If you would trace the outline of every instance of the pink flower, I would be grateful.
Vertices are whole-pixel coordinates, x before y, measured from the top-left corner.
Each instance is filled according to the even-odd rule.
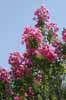
[[[13,67],[12,69],[13,75],[14,73],[15,78],[19,79],[23,77],[25,74],[25,70],[26,70],[24,65],[20,64],[22,65],[16,66],[18,67]]]
[[[4,69],[0,69],[0,81],[2,81],[6,83],[10,83],[11,80],[9,72]]]
[[[57,60],[57,56],[58,56],[56,52],[55,53],[55,48],[53,48],[53,47],[49,45],[45,45],[42,49],[41,51],[42,55],[48,59],[50,61],[56,61]]]
[[[59,30],[59,26],[58,28],[57,24],[53,23],[51,23],[47,25],[46,26],[48,32],[51,31],[52,33],[52,35],[55,39],[58,35],[57,31],[58,33]]]
[[[66,41],[66,29],[64,29],[62,33],[62,38],[65,43]]]
[[[58,40],[55,41],[51,44],[55,47],[59,47],[62,48],[62,44],[61,41],[56,41]]]
[[[23,55],[24,57],[24,65],[32,65],[31,54],[31,50],[30,53],[28,49]]]
[[[59,30],[59,26],[58,28],[57,24],[53,23],[49,23],[51,24],[47,25],[47,29],[50,30],[52,29],[54,32],[58,32]]]
[[[14,66],[21,64],[24,58],[22,54],[18,52],[13,52],[15,53],[11,53],[8,61],[10,62],[8,63]]]
[[[49,21],[49,19],[50,19],[48,10],[43,6],[40,7],[40,8],[35,11],[35,15],[36,15],[38,20],[43,21]]]
[[[24,43],[26,44],[27,49],[36,48],[38,48],[40,45],[41,47],[41,45],[43,41],[43,36],[40,30],[37,28],[34,29],[30,27],[26,27],[22,38]]]
[[[20,97],[19,96],[15,96],[14,99],[15,100],[20,100]]]

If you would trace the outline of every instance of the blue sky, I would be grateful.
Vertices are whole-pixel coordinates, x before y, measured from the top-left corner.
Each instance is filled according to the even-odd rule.
[[[23,31],[25,26],[28,25],[29,25],[29,26],[34,24],[34,22],[32,20],[34,11],[42,5],[48,6],[46,7],[49,9],[52,20],[54,22],[58,24],[60,28],[61,29],[66,26],[66,0],[0,0],[0,66],[4,67],[8,69],[9,69],[8,61],[9,53],[15,51],[19,50],[20,51],[24,51],[24,46],[21,45],[21,35]]]

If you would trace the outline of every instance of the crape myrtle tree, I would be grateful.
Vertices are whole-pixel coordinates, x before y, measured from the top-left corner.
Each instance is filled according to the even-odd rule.
[[[26,47],[26,51],[23,53],[18,52],[18,51],[11,53],[10,54],[8,61],[8,62],[11,66],[11,70],[9,72],[6,70],[1,68],[0,71],[0,100],[66,100],[66,82],[65,84],[66,76],[65,78],[66,70],[66,33],[66,29],[64,28],[62,32],[62,39],[60,39],[58,35],[59,33],[59,27],[54,23],[50,21],[50,18],[48,10],[45,6],[41,6],[40,8],[36,10],[34,14],[36,16],[32,19],[36,21],[36,23],[34,27],[32,29],[31,25],[30,27],[25,27],[21,40],[23,45],[24,43]]]

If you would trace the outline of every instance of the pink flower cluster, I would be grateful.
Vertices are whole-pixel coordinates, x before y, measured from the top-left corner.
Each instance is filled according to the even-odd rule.
[[[45,45],[41,50],[41,54],[48,59],[48,60],[53,62],[56,61],[58,56],[55,50],[55,48],[53,48],[53,47],[49,45]]]
[[[34,46],[37,45],[40,46],[42,44],[43,40],[43,36],[40,30],[37,28],[34,29],[30,27],[26,27],[22,38],[23,40],[23,42],[25,42],[27,48],[29,48],[27,49],[32,48],[31,45],[32,44],[34,44]],[[35,41],[35,45],[34,43]],[[36,44],[36,43],[37,43],[38,44]],[[33,47],[33,48],[34,48],[35,47]]]
[[[24,65],[22,64],[15,67],[12,67],[12,71],[16,79],[20,79],[21,78],[25,75],[25,71],[26,69]]]
[[[65,43],[66,41],[66,29],[64,29],[62,33],[62,38]]]
[[[61,42],[56,40],[57,41],[55,41],[51,44],[55,47],[62,47],[62,43]]]
[[[31,65],[32,64],[31,57],[31,52],[32,51],[28,50],[23,54],[24,58],[24,62],[22,62],[26,65]],[[30,51],[30,52],[29,53],[29,51]]]
[[[22,54],[18,52],[13,52],[15,53],[11,53],[8,61],[10,65],[11,64],[13,66],[15,66],[21,64],[23,60],[23,55]]]
[[[35,15],[37,16],[38,20],[43,21],[47,21],[48,23],[49,19],[50,19],[48,10],[43,6],[40,7],[40,8],[35,11]]]
[[[0,69],[0,81],[2,81],[6,83],[10,83],[11,79],[9,72],[8,72],[4,69]]]
[[[12,66],[12,69],[13,73],[16,78],[20,78],[24,76],[25,71],[25,67],[23,63],[22,63],[24,59],[24,57],[21,53],[17,52],[13,52],[15,53],[11,53],[9,59],[9,64],[13,65]]]
[[[59,26],[58,28],[57,24],[53,23],[51,23],[47,26],[48,30],[52,30],[51,29],[55,32],[58,32],[59,30]]]
[[[57,24],[53,23],[51,23],[46,26],[49,33],[49,31],[52,31],[52,34],[54,38],[58,36],[57,32],[59,31],[59,26],[58,28]]]

